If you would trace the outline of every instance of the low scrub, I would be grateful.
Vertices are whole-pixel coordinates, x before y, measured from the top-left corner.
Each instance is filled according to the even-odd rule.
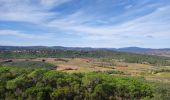
[[[170,72],[170,69],[159,69],[151,71],[152,74],[155,74],[165,72]]]
[[[11,62],[5,63],[1,63],[2,66],[11,67],[25,68],[38,68],[51,69],[55,68],[54,65],[44,62],[36,61],[18,61],[16,62]]]
[[[6,67],[0,67],[0,99],[4,99],[13,100],[17,99],[22,100],[27,100],[25,99],[34,100],[128,100],[137,100],[147,98],[151,99],[154,95],[153,87],[148,83],[145,80],[127,77],[120,77],[102,73],[85,73],[87,74],[76,73],[70,74],[57,71],[53,70],[37,69],[16,68]]]

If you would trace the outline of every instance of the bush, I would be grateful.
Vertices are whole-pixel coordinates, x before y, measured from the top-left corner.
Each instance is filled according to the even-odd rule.
[[[36,69],[29,69],[29,70],[25,68],[21,69],[9,67],[1,67],[0,70],[0,99],[16,99],[47,100],[55,100],[53,99],[62,100],[74,100],[72,99],[79,100],[103,100],[124,99],[133,99],[152,98],[154,93],[152,86],[150,85],[144,80],[134,78],[126,77],[110,76],[112,75],[101,73],[85,73],[87,74],[77,73],[71,74],[60,72],[54,70]],[[20,73],[15,73],[18,71]]]
[[[6,63],[2,63],[2,65],[7,67],[10,66],[8,67],[13,67],[26,68],[39,68],[50,69],[54,69],[54,65],[44,62],[36,61],[20,61],[16,62],[12,62]]]

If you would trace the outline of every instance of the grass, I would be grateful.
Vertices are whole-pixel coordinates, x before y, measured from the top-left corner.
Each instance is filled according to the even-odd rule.
[[[64,72],[73,73],[79,73],[98,72],[113,72],[111,71],[121,72],[129,76],[136,76],[143,77],[148,80],[155,81],[159,81],[166,82],[164,83],[170,82],[170,73],[168,72],[166,72],[166,70],[170,70],[170,66],[165,66],[157,67],[152,65],[146,64],[131,63],[115,61],[109,61],[111,62],[105,61],[101,61],[100,59],[90,58],[61,58],[68,61],[66,62],[62,61],[58,61],[54,60],[57,58],[36,58],[38,59],[33,59],[29,61],[25,61],[25,59],[18,59],[12,60],[16,62],[8,63],[4,64],[5,66],[24,67],[28,67],[32,66],[32,68],[43,68],[54,69],[54,67],[55,66],[57,66],[57,68],[55,68],[55,70],[59,70]],[[45,59],[45,62],[42,62],[42,59]],[[153,71],[159,71],[156,73],[153,73]],[[66,69],[70,69],[71,70],[66,70]],[[159,72],[160,69],[162,71],[160,72]],[[163,72],[162,70],[163,68]],[[165,69],[165,73],[164,71]]]

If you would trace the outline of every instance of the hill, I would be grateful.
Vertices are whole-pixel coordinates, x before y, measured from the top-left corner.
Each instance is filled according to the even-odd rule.
[[[49,47],[47,46],[0,46],[0,52],[5,51],[10,51],[17,52],[27,50],[34,50],[38,51],[39,50],[66,50],[81,51],[87,51],[102,50],[107,50],[114,51],[123,52],[136,53],[141,54],[154,55],[161,56],[170,57],[170,48],[158,49],[147,48],[133,47],[116,48],[99,48],[83,47],[70,47],[54,46]]]
[[[170,58],[166,57],[152,56],[151,55],[137,54],[125,52],[119,52],[115,50],[107,50],[100,48],[101,49],[93,48],[87,48],[85,49],[81,48],[81,49],[62,47],[43,47],[39,46],[33,47],[16,47],[6,46],[4,47],[0,47],[0,57],[1,59],[20,58],[37,58],[41,57],[52,58],[94,58],[109,59],[123,61],[133,63],[147,63],[158,66],[165,65],[170,65],[170,61],[169,63]],[[126,50],[124,49],[123,49],[121,50]],[[131,49],[130,49],[128,50],[133,50]]]
[[[161,56],[170,57],[170,48],[158,49],[145,48],[133,47],[125,47],[127,48],[122,48],[116,49],[116,51],[125,52],[137,53],[142,54],[152,55],[156,55]]]

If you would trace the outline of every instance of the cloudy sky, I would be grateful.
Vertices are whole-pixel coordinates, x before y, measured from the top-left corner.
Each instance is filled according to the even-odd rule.
[[[56,46],[79,47],[112,47],[116,48],[134,46],[152,48],[170,48],[170,0],[0,0],[0,45],[30,46],[36,46],[34,45],[43,46]]]

